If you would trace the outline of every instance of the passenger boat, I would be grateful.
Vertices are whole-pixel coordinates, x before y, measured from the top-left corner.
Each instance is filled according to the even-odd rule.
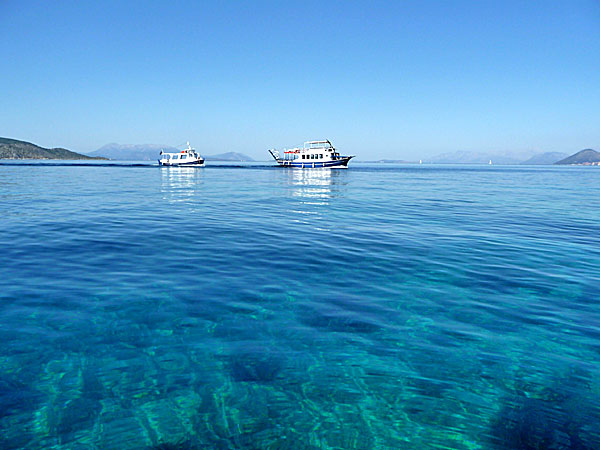
[[[353,156],[343,156],[338,153],[329,140],[324,140],[320,141],[311,141],[305,142],[303,148],[295,148],[283,151],[283,158],[280,154],[278,150],[272,149],[269,151],[278,164],[283,167],[304,168],[347,168],[348,163]]]
[[[204,158],[191,147],[189,142],[187,142],[187,148],[179,152],[173,153],[165,152],[161,151],[158,161],[160,166],[193,166],[200,167],[204,166],[205,161]]]

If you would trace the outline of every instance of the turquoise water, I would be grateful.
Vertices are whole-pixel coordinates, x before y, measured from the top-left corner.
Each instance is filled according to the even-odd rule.
[[[0,269],[0,448],[103,449],[177,448],[204,449],[586,449],[600,448],[600,170],[593,167],[406,166],[353,164],[349,170],[294,170],[266,167],[159,168],[143,165],[0,164]]]

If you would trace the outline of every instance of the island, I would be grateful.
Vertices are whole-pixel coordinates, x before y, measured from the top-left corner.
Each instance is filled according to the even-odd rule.
[[[600,166],[600,153],[592,149],[584,149],[568,157],[554,163],[558,165],[583,165]]]
[[[106,160],[106,158],[100,157],[93,157],[73,152],[63,148],[55,148],[47,149],[31,143],[14,139],[4,138],[0,138],[0,159],[23,160],[23,159],[52,160]]]

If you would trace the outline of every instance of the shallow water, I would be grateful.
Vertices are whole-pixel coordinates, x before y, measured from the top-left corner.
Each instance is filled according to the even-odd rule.
[[[255,449],[435,449],[600,448],[600,241],[600,170],[593,167],[403,166],[354,164],[347,170],[289,170],[257,165],[249,167],[159,168],[144,164],[16,164],[0,164],[0,255],[0,448],[109,449],[169,448]]]

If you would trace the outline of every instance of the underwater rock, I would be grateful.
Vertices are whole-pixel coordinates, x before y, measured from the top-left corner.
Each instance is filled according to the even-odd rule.
[[[213,332],[214,337],[222,340],[231,341],[250,341],[256,339],[256,336],[264,335],[268,329],[263,322],[260,322],[256,320],[246,320],[237,319],[233,320],[225,320],[216,325]]]
[[[87,364],[82,371],[82,391],[83,389],[82,396],[92,399],[101,400],[104,396],[105,392],[103,387],[98,378],[96,372],[98,369],[98,367],[93,367]]]
[[[355,416],[355,419],[346,423],[340,422],[334,427],[323,432],[325,441],[327,442],[327,446],[331,448],[368,450],[376,448],[375,444],[375,440],[368,426],[359,418]]]
[[[31,436],[26,433],[21,432],[19,433],[14,433],[9,436],[5,435],[0,435],[0,448],[3,450],[20,450],[28,448],[37,448],[31,445]],[[0,425],[0,430],[4,429],[4,427]]]
[[[272,350],[258,348],[256,349],[248,349],[232,354],[229,358],[229,368],[231,375],[235,381],[248,381],[260,383],[269,383],[274,380],[283,368],[283,358]]]
[[[380,326],[375,324],[355,317],[330,315],[316,312],[312,312],[312,314],[304,313],[300,319],[301,322],[310,327],[322,329],[333,332],[360,333],[369,334],[380,330]]]
[[[96,438],[97,444],[97,448],[104,449],[143,449],[149,447],[152,441],[147,430],[139,420],[134,416],[132,411],[120,408],[118,401],[106,401],[103,405],[103,410],[99,419],[100,424],[98,436]]]
[[[68,402],[62,411],[59,422],[57,426],[57,432],[61,435],[69,434],[84,429],[88,429],[92,427],[96,418],[101,410],[101,403],[97,400],[84,397],[79,397]]]
[[[556,450],[590,450],[597,449],[600,442],[599,426],[600,422],[598,415],[597,407],[587,404],[583,399],[574,403],[531,398],[526,397],[522,394],[507,403],[500,412],[491,428],[491,436],[496,447],[500,449],[525,450],[551,449]]]
[[[495,426],[493,435],[497,437],[503,448],[512,449],[530,449],[571,448],[570,437],[559,431],[566,418],[564,412],[559,409],[552,408],[551,404],[542,400],[536,399],[522,398],[517,404],[507,407],[501,414],[498,422]]]
[[[244,351],[231,356],[229,365],[231,374],[234,380],[240,382],[252,382],[267,383],[272,382],[283,368],[283,359],[278,355],[268,351],[264,352],[260,351]]]
[[[19,412],[31,409],[34,404],[38,403],[41,397],[41,393],[14,379],[0,375],[0,418]]]
[[[137,322],[133,322],[127,319],[116,320],[107,324],[102,331],[97,347],[110,354],[116,347],[124,345],[138,349],[143,349],[152,346],[152,335],[147,326],[142,323]]]
[[[447,381],[423,377],[407,377],[406,382],[407,386],[414,388],[420,395],[429,398],[444,398],[446,395],[446,391],[452,388],[452,384]]]
[[[162,442],[154,446],[148,447],[148,450],[200,450],[202,447],[196,445],[190,440],[179,440],[174,442]]]
[[[162,348],[162,347],[155,350],[154,358],[153,359],[162,372],[184,373],[189,372],[189,360],[185,352],[186,348],[179,348],[175,347],[169,348]]]
[[[151,437],[153,443],[157,444],[187,443],[194,433],[193,428],[194,414],[191,412],[196,410],[196,400],[186,403],[184,401],[186,396],[193,397],[196,395],[191,391],[181,391],[181,397],[175,398],[163,398],[145,403],[137,409],[136,414],[140,421],[145,424]]]

